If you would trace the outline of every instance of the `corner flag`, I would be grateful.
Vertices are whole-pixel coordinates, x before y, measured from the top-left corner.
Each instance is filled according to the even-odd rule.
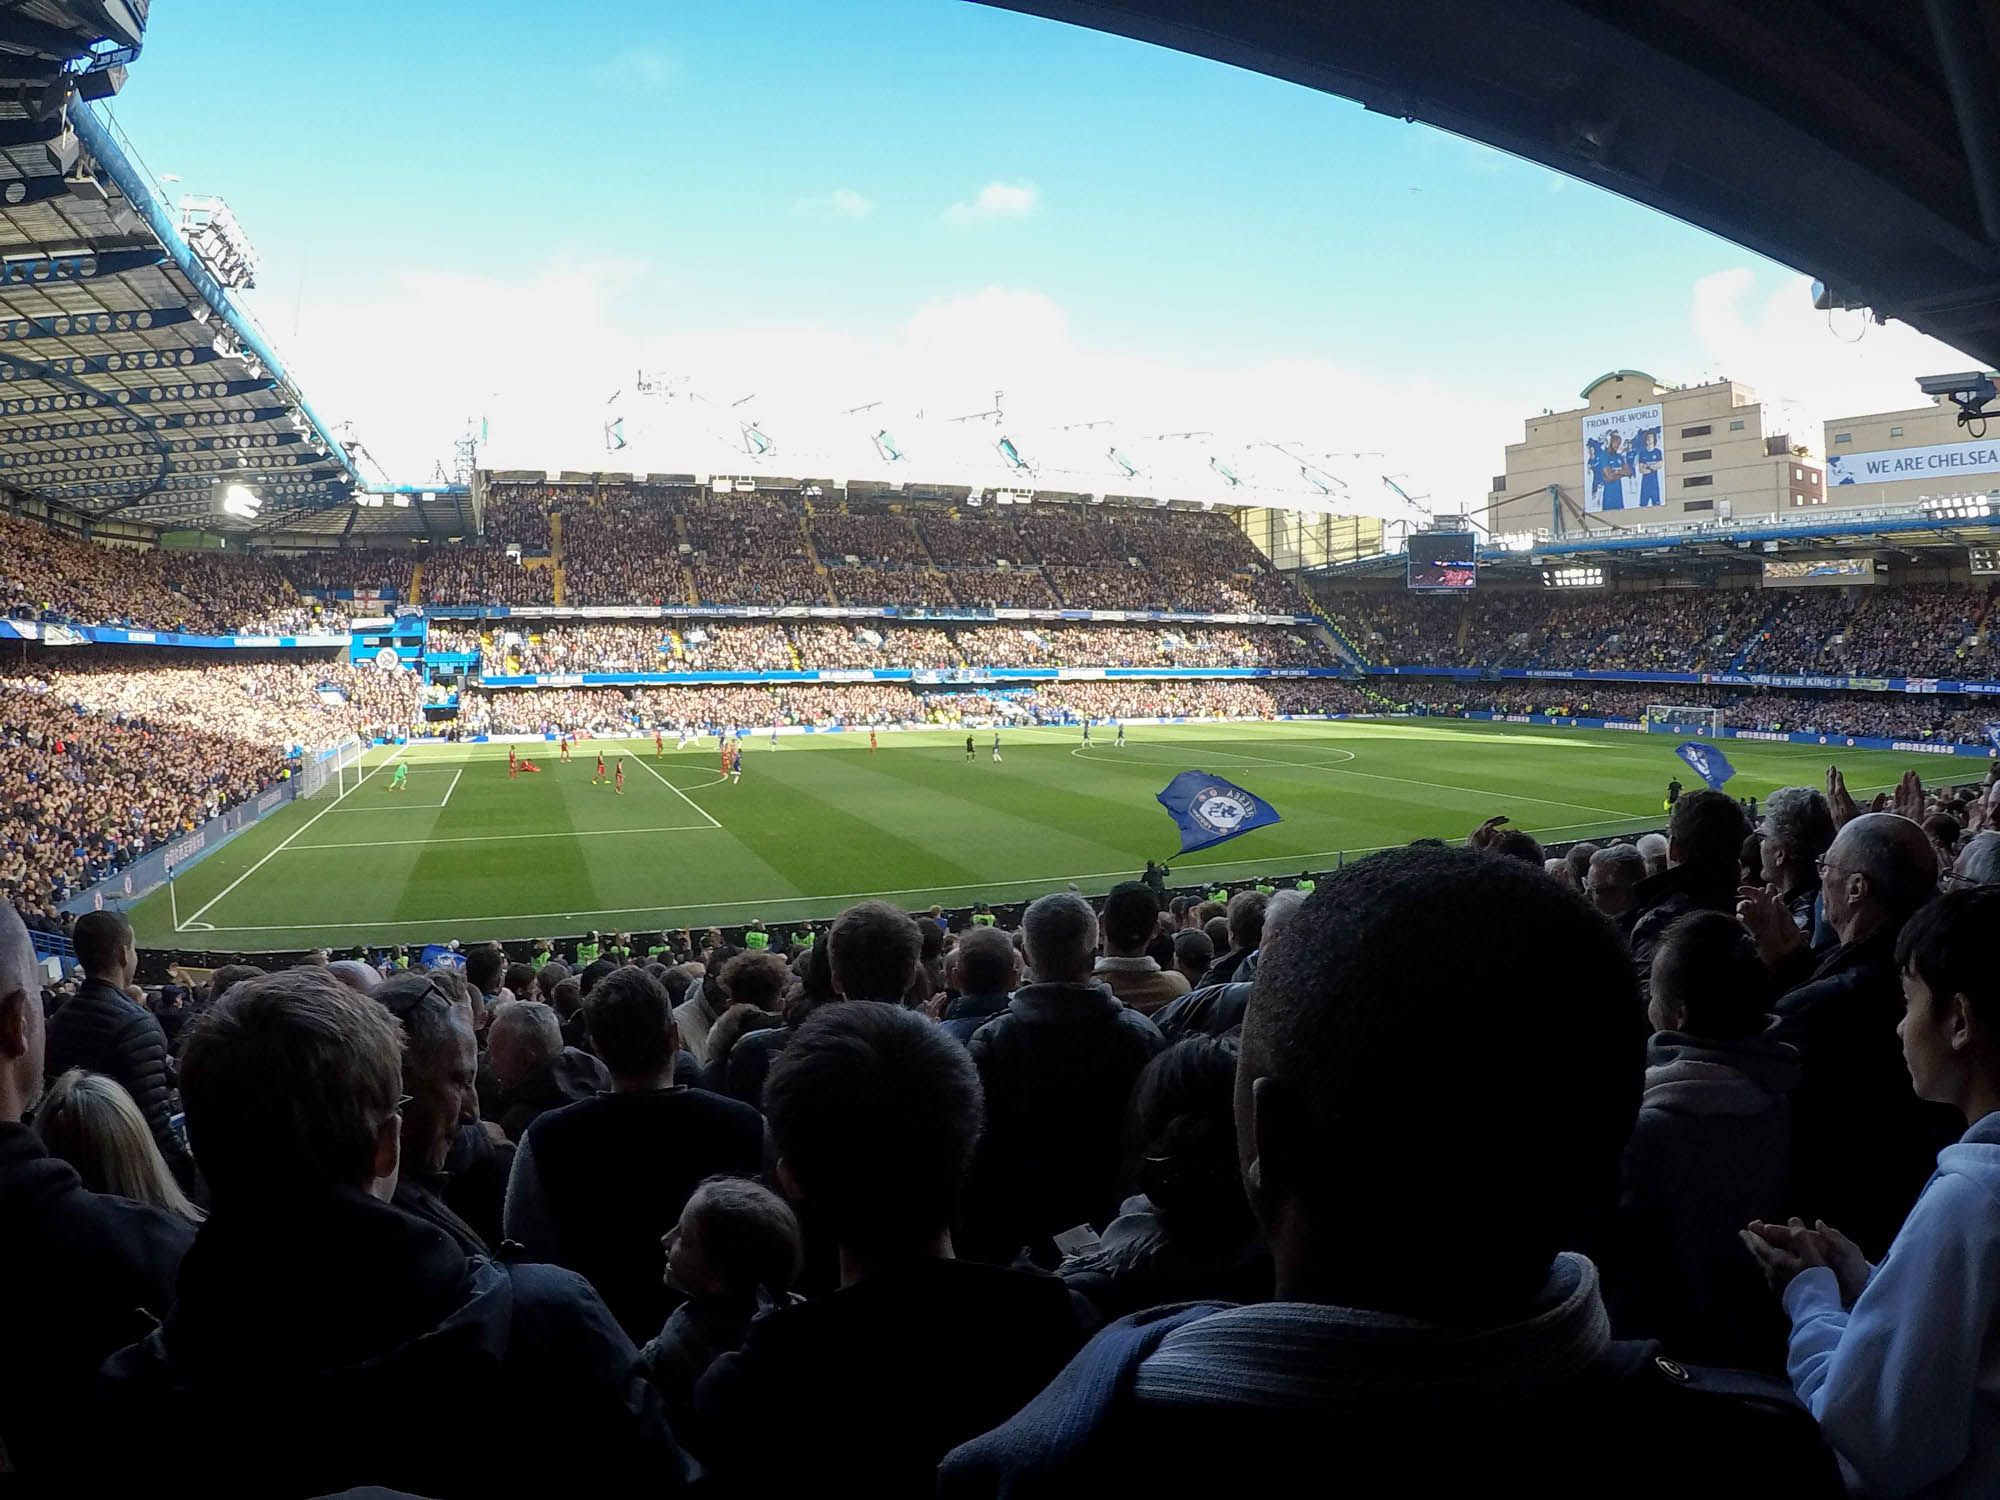
[[[1710,789],[1718,789],[1735,774],[1734,769],[1719,749],[1693,741],[1679,745],[1675,752]]]
[[[1282,821],[1280,815],[1269,803],[1231,782],[1197,769],[1178,774],[1156,797],[1173,818],[1181,834],[1181,855],[1207,848],[1247,832]]]

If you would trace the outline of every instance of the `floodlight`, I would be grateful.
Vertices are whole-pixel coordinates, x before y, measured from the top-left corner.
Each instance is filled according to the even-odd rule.
[[[262,499],[242,484],[230,484],[223,490],[219,509],[225,514],[245,519],[255,519],[261,511]]]

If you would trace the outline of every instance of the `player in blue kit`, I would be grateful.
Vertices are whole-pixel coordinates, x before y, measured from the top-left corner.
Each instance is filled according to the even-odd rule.
[[[1641,508],[1663,506],[1661,478],[1665,455],[1660,445],[1660,429],[1648,429],[1640,434],[1638,443],[1631,452],[1630,457],[1639,477],[1638,503]]]

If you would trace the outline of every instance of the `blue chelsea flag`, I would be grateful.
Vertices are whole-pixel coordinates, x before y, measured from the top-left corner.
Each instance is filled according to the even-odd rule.
[[[1181,854],[1207,848],[1249,831],[1282,821],[1279,814],[1269,803],[1229,781],[1199,770],[1188,770],[1176,776],[1156,797],[1173,818],[1181,834]]]
[[[1734,769],[1719,749],[1697,742],[1691,741],[1679,745],[1675,752],[1710,789],[1719,788],[1735,774]]]

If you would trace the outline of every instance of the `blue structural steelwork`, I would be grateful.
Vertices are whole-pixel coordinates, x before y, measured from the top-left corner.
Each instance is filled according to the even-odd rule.
[[[335,436],[332,427],[323,421],[288,376],[282,362],[259,331],[181,237],[178,227],[93,108],[79,102],[69,110],[70,121],[84,147],[147,223],[169,258],[242,343],[289,391],[297,407],[351,480],[361,484],[363,478]]]

